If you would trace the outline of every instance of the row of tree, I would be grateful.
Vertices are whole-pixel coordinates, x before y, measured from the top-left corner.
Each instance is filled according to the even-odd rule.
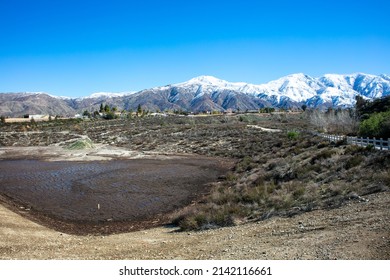
[[[365,136],[381,138],[390,138],[390,96],[385,97],[371,101],[365,100],[361,97],[357,95],[356,102],[356,112],[360,120],[359,132],[361,136]]]
[[[100,106],[99,110],[96,110],[92,112],[86,110],[82,113],[84,117],[93,118],[115,119],[121,116],[125,116],[129,118],[133,117],[134,113],[132,110],[127,111],[123,109],[120,113],[115,105],[110,107],[108,104],[105,104],[101,103]],[[148,114],[149,112],[142,109],[141,105],[139,104],[136,111],[135,112],[135,116],[140,117],[142,117]]]
[[[359,135],[365,137],[390,138],[390,96],[369,101],[360,96],[356,96],[356,103],[354,108],[344,109],[339,108],[337,109],[330,108],[324,112],[317,110],[308,110],[306,111],[312,124],[324,132],[331,133],[349,135]]]

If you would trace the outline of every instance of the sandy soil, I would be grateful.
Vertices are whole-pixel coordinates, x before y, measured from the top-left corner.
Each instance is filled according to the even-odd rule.
[[[169,154],[164,154],[145,151],[138,151],[102,144],[95,144],[95,147],[90,149],[70,150],[55,145],[49,146],[12,147],[0,147],[0,159],[43,159],[47,161],[92,161],[101,160],[124,159],[135,159],[139,158],[158,159],[173,159],[185,157],[189,157],[187,155]]]

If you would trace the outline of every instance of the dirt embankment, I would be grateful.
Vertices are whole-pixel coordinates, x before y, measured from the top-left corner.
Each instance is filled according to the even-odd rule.
[[[183,232],[175,232],[176,228],[160,227],[142,231],[118,234],[107,236],[77,236],[62,233],[37,224],[15,213],[0,205],[0,259],[390,259],[390,217],[389,212],[390,192],[369,195],[366,202],[352,201],[343,207],[336,209],[314,211],[290,218],[283,218],[275,217],[265,221],[238,226],[205,231],[187,233]]]

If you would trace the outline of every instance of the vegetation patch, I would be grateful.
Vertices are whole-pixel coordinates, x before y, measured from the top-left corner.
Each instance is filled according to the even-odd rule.
[[[288,139],[293,140],[297,140],[299,136],[299,132],[295,131],[289,131],[287,134]]]
[[[266,134],[262,134],[257,143],[262,143],[262,149],[257,149],[255,143],[241,150],[241,158],[237,163],[235,169],[229,173],[229,178],[235,178],[224,181],[200,202],[192,207],[193,211],[180,216],[176,221],[182,230],[198,230],[223,226],[229,226],[245,222],[266,219],[273,216],[290,216],[315,209],[339,207],[352,199],[362,199],[360,196],[379,191],[386,191],[389,180],[390,161],[388,153],[382,153],[374,149],[352,146],[342,143],[338,145],[330,145],[318,137],[303,133],[299,136],[302,141],[292,143],[288,134],[279,133],[276,140],[271,141]]]
[[[384,139],[390,138],[390,111],[385,111],[387,112],[372,113],[374,114],[370,115],[368,119],[362,121],[359,128],[359,134],[363,136],[382,138],[386,138]]]
[[[65,148],[71,150],[77,150],[90,149],[95,147],[93,143],[90,139],[86,138],[88,139],[81,139],[71,143],[66,146]]]

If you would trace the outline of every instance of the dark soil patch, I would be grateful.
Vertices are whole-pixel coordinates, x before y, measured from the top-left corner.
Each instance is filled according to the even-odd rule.
[[[185,206],[198,199],[208,192],[211,183],[227,172],[228,166],[221,160],[202,157],[190,157],[186,158],[157,160],[153,159],[145,159],[81,162],[50,162],[35,160],[0,160],[0,189],[1,201],[22,214],[34,220],[61,231],[76,234],[106,234],[129,231],[163,224],[168,222],[167,215],[173,211]]]

